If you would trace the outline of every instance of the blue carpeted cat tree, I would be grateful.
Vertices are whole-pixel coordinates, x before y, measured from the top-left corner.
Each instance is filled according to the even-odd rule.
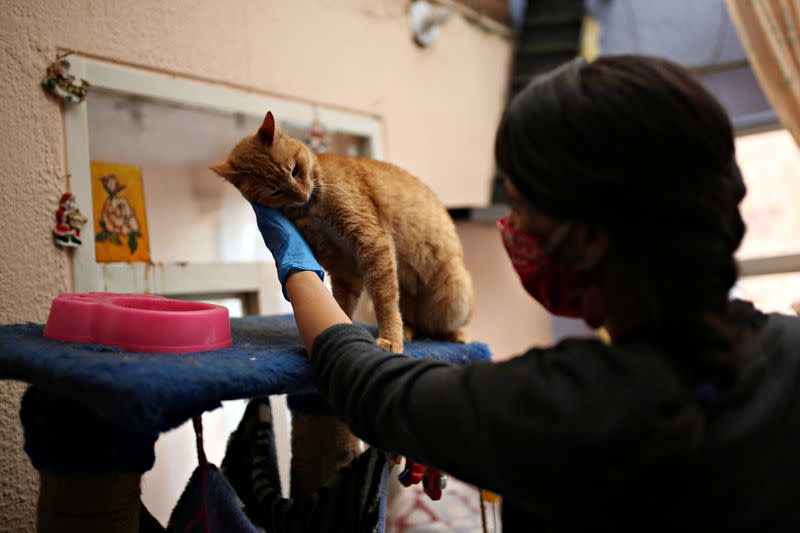
[[[289,393],[291,407],[318,416],[327,416],[310,380],[305,352],[291,315],[231,319],[232,346],[220,350],[182,354],[132,353],[121,349],[93,344],[70,344],[43,338],[43,325],[25,324],[0,326],[0,378],[30,382],[22,401],[21,416],[25,434],[25,450],[42,477],[39,502],[39,531],[101,531],[113,524],[113,531],[138,532],[158,527],[146,513],[140,516],[139,489],[140,474],[153,467],[155,441],[160,434],[221,405],[221,401]],[[461,364],[490,358],[488,348],[481,343],[459,344],[419,340],[405,344],[405,354],[410,357],[436,359]],[[182,503],[210,497],[234,502],[231,489],[217,470],[212,467],[195,473],[198,479],[187,487]],[[248,522],[236,505],[224,509],[211,503],[221,520],[241,520],[239,531],[247,531]],[[313,507],[303,507],[302,502],[274,501],[276,509],[288,509],[296,514],[311,513]],[[377,459],[371,456],[362,468],[375,468]],[[203,531],[198,524],[184,526],[183,531]],[[331,495],[331,491],[315,497],[315,503]],[[177,509],[173,516],[186,510]]]

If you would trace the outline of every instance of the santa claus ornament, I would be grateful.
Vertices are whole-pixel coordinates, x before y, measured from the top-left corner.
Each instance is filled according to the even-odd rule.
[[[53,233],[56,244],[66,247],[76,247],[81,245],[81,228],[85,225],[88,220],[80,211],[77,206],[77,201],[72,193],[67,192],[62,195],[59,202],[59,206],[56,212],[56,224],[53,230]]]

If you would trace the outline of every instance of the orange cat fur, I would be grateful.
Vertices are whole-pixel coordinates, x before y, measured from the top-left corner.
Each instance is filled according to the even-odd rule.
[[[423,336],[464,342],[462,328],[471,317],[474,305],[471,278],[464,265],[462,247],[447,211],[429,188],[416,178],[398,167],[382,162],[327,153],[315,154],[303,143],[281,132],[269,111],[258,132],[242,139],[223,163],[209,167],[238,188],[245,198],[255,203],[283,210],[308,242],[318,260],[330,275],[334,297],[348,316],[352,316],[363,288],[372,299],[379,330],[378,344],[394,352],[402,352],[403,339]]]

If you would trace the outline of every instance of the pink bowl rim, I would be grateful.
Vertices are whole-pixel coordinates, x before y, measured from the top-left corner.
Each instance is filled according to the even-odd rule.
[[[168,305],[174,305],[174,302],[191,307],[197,307],[194,309],[182,309],[178,310],[160,309],[150,309],[124,305],[123,301],[150,300],[146,298],[141,298],[124,296],[120,298],[110,298],[100,304],[105,304],[115,308],[121,308],[128,312],[152,314],[158,314],[165,317],[186,315],[197,316],[205,313],[212,314],[226,313],[229,311],[225,307],[215,304],[185,300],[164,299],[161,301]]]

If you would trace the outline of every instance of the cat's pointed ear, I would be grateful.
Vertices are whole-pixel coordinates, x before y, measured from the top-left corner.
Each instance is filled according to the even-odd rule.
[[[263,122],[258,131],[259,136],[267,145],[271,145],[274,141],[276,130],[276,125],[274,117],[270,110],[268,111],[265,117]]]
[[[237,175],[240,174],[227,162],[216,164],[207,167],[211,170],[223,178],[230,181]]]

